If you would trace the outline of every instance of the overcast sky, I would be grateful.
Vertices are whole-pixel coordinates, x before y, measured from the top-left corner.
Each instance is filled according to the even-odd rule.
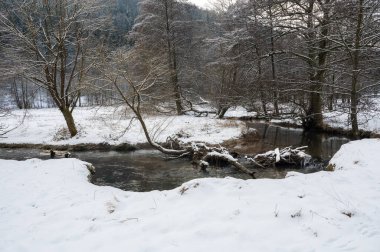
[[[188,1],[193,3],[203,8],[211,8],[212,4],[213,3],[217,0],[188,0]],[[229,0],[225,2],[229,2],[231,3],[236,1],[234,0]]]
[[[188,0],[188,1],[193,3],[201,7],[206,8],[210,6],[209,2],[211,1],[209,0]]]

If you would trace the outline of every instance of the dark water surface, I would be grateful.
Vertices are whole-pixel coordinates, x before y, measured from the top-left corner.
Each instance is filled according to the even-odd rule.
[[[350,139],[342,136],[317,132],[305,132],[301,129],[289,128],[257,122],[247,122],[247,127],[256,129],[259,134],[259,141],[252,142],[248,143],[248,147],[257,149],[258,153],[273,149],[277,147],[286,147],[291,146],[295,147],[304,146],[308,146],[306,152],[316,159],[327,161],[339,150],[342,145],[350,141]]]
[[[134,152],[98,151],[91,151],[77,152],[73,154],[74,157],[91,163],[96,167],[96,173],[92,179],[93,183],[99,185],[107,185],[117,187],[124,190],[137,191],[144,191],[172,189],[191,179],[207,177],[218,177],[222,178],[228,176],[244,179],[249,179],[249,176],[241,173],[232,167],[210,167],[207,173],[199,171],[193,168],[189,161],[185,159],[171,160],[166,160],[162,154],[154,150],[139,150]],[[349,139],[337,136],[313,133],[305,134],[302,130],[296,129],[292,129],[260,123],[252,123],[248,122],[246,127],[252,127],[257,129],[259,136],[257,140],[248,140],[237,143],[236,149],[244,153],[259,153],[279,147],[309,145],[307,151],[313,158],[314,162],[310,165],[301,169],[297,167],[256,169],[256,178],[283,178],[287,172],[294,170],[305,173],[315,172],[321,170],[330,158],[339,149],[341,145],[349,141]],[[8,159],[23,160],[31,158],[49,159],[48,153],[37,149],[0,149],[0,159]]]

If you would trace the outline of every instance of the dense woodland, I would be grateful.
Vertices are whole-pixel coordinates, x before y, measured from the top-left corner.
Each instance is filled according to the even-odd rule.
[[[239,0],[235,2],[224,0],[215,1],[213,9],[205,10],[185,1],[176,0],[1,0],[0,5],[0,76],[2,96],[10,98],[20,109],[40,107],[56,107],[62,112],[72,136],[77,134],[73,110],[78,106],[109,105],[127,105],[140,118],[145,111],[182,114],[193,113],[199,115],[205,111],[221,118],[230,107],[242,106],[251,111],[257,111],[260,118],[300,118],[305,129],[323,129],[323,111],[335,111],[349,115],[353,135],[359,134],[357,114],[377,109],[372,103],[378,95],[380,84],[380,0]]]

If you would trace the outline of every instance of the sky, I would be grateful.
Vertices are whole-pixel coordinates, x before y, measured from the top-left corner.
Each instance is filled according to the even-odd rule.
[[[209,2],[213,0],[189,0],[189,2],[191,2],[203,8],[205,8],[210,7],[210,6]]]
[[[210,9],[212,7],[212,3],[214,3],[218,0],[187,0],[190,2],[195,4],[199,6],[199,7],[206,8]],[[226,0],[227,4],[228,2],[231,3],[236,1],[234,0]]]

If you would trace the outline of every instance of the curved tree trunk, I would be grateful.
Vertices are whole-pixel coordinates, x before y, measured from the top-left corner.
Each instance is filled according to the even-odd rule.
[[[145,136],[149,144],[154,148],[165,154],[172,155],[182,155],[190,152],[186,149],[177,150],[173,149],[168,149],[163,147],[155,142],[151,139],[150,135],[144,120],[141,115],[140,111],[137,110],[131,107],[130,107],[133,111],[141,125]]]
[[[224,106],[220,108],[219,108],[217,113],[217,117],[220,119],[222,119],[227,111],[228,111],[229,107],[224,107]]]
[[[71,137],[74,137],[78,132],[75,123],[72,113],[68,108],[63,108],[65,109],[60,109],[64,117],[68,128],[70,133]]]
[[[208,148],[205,144],[201,143],[193,143],[186,145],[177,144],[179,146],[174,149],[168,149],[157,143],[150,137],[149,131],[145,123],[141,110],[142,101],[141,97],[142,93],[141,92],[142,87],[140,82],[136,84],[129,78],[124,75],[123,77],[129,81],[131,94],[130,92],[128,97],[118,85],[117,79],[113,76],[108,76],[106,75],[115,87],[127,106],[132,110],[135,116],[138,120],[143,130],[145,136],[149,144],[154,148],[163,153],[176,157],[173,158],[190,157],[193,159],[193,163],[202,169],[204,169],[209,165],[205,159],[210,156],[212,156],[225,161],[242,171],[254,177],[254,172],[247,169],[236,160],[225,148],[221,147],[215,148],[217,147]],[[227,111],[228,107],[224,110]]]

